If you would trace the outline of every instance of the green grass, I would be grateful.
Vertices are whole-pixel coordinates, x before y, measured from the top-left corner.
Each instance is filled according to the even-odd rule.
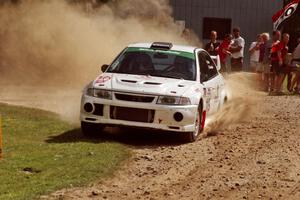
[[[123,145],[113,142],[104,141],[100,139],[96,140],[91,140],[84,138],[81,134],[79,129],[75,129],[72,125],[60,120],[59,117],[54,114],[44,111],[0,104],[0,113],[2,116],[2,121],[4,145],[4,159],[0,161],[0,199],[6,200],[11,199],[34,199],[38,197],[63,188],[75,186],[81,186],[97,179],[111,176],[113,171],[120,165],[121,161],[125,160],[129,155],[129,150]]]

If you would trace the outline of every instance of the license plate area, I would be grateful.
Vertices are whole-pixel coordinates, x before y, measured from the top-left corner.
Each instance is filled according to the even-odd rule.
[[[138,122],[149,123],[153,123],[155,111],[153,110],[147,109],[131,108],[125,107],[111,106],[110,109],[110,118],[112,119],[129,121]]]

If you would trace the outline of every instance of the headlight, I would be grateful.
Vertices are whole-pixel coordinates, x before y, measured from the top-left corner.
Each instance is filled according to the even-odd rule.
[[[158,101],[157,99],[157,104],[170,105],[190,105],[191,103],[190,99],[186,97],[181,97],[165,96],[159,96]]]
[[[95,97],[100,98],[107,99],[111,100],[112,98],[112,91],[107,90],[103,90],[99,89],[89,88],[87,91],[86,95]]]

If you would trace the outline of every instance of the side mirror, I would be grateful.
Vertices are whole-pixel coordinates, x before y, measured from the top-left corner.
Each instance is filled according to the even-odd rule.
[[[101,71],[104,72],[108,69],[109,65],[105,64],[101,66]]]

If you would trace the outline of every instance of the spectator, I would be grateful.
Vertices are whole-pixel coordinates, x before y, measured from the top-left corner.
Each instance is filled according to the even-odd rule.
[[[260,35],[258,35],[256,41],[251,43],[249,50],[250,56],[250,66],[253,72],[262,73],[262,70],[260,65],[259,64],[260,51],[260,47],[263,42],[262,41],[262,36]]]
[[[271,45],[269,42],[270,38],[269,33],[263,33],[261,34],[262,40],[263,41],[260,46],[259,64],[262,71],[261,81],[262,85],[262,89],[265,91],[268,91],[269,89],[270,71],[270,57]]]
[[[281,32],[279,31],[273,31],[272,34],[272,43],[270,53],[270,85],[270,93],[272,93],[275,89],[275,74],[273,69],[273,65],[277,63],[278,58],[277,57],[277,53],[275,52],[271,52],[276,50],[272,47],[275,47],[279,42],[280,44]]]
[[[227,63],[227,56],[232,54],[231,53],[229,50],[230,46],[230,45],[232,38],[233,37],[229,34],[228,34],[226,35],[225,35],[224,39],[220,45],[217,50],[218,52],[219,58],[220,56],[221,66],[221,72],[226,72],[227,70],[226,61]]]
[[[287,77],[287,89],[288,91],[291,86],[292,78],[292,68],[291,64],[292,58],[292,54],[290,53],[288,53],[289,48],[288,45],[290,39],[290,35],[286,33],[284,33],[282,39],[282,50],[281,52],[282,56],[282,60],[283,64],[282,65],[284,73],[284,77],[283,75],[281,86],[282,85],[284,80],[285,80],[285,77]]]
[[[218,48],[220,44],[221,43],[217,42],[217,32],[215,31],[211,31],[210,38],[211,39],[210,42],[205,45],[205,49],[209,54],[214,56],[218,55],[217,47]]]
[[[279,62],[278,53],[275,47],[280,43],[281,33],[280,31],[273,31],[272,36],[272,44],[270,52],[271,68],[270,70],[271,74],[271,82],[270,93],[271,93],[275,90],[276,84],[275,76],[276,77],[274,70],[274,66],[276,65],[279,65]]]
[[[275,94],[282,94],[281,89],[285,74],[286,63],[285,62],[288,51],[288,47],[287,45],[289,41],[289,36],[287,33],[283,34],[282,40],[280,42],[275,40],[280,38],[280,32],[276,30],[273,34],[275,43],[272,46],[271,54],[271,58],[272,72],[273,72],[275,76],[274,81],[274,90]]]
[[[235,72],[240,71],[242,71],[243,66],[243,62],[244,52],[245,41],[240,35],[240,28],[234,28],[233,30],[233,34],[234,38],[231,43],[229,51],[232,53],[231,56],[231,71]]]
[[[300,37],[298,40],[298,44],[296,48],[293,53],[293,56],[292,65],[296,67],[294,80],[293,78],[291,85],[289,89],[289,91],[293,91],[299,94],[300,94],[300,70],[299,72],[300,66]]]

